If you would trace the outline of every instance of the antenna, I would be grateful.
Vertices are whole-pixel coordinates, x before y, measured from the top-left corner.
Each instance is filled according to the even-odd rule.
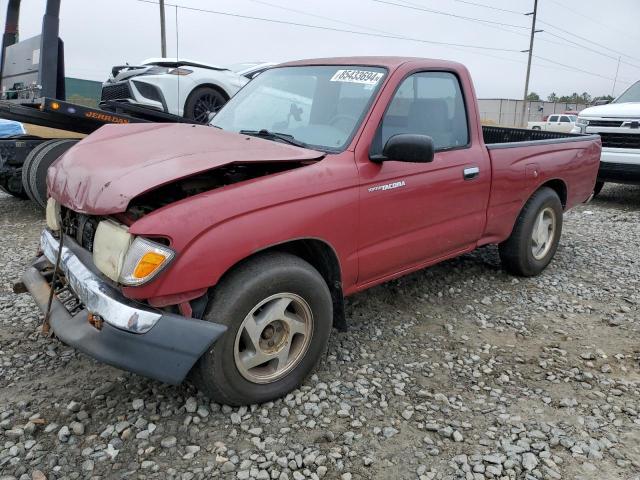
[[[175,5],[175,23],[176,45],[176,68],[178,68],[179,56],[179,40],[178,17],[178,5]],[[178,110],[181,104],[180,101],[180,75],[176,75],[177,77],[177,88]]]

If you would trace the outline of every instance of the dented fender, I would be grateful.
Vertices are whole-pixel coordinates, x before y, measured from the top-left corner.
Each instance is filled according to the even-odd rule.
[[[135,235],[162,236],[170,239],[177,257],[164,272],[144,286],[125,288],[125,294],[131,298],[143,299],[185,292],[215,285],[224,274],[238,262],[266,248],[298,239],[317,239],[329,245],[337,254],[343,276],[342,282],[352,286],[357,281],[357,225],[358,193],[358,179],[352,152],[347,151],[340,154],[330,155],[324,160],[304,167],[203,193],[166,206],[143,217],[130,226],[130,232]]]

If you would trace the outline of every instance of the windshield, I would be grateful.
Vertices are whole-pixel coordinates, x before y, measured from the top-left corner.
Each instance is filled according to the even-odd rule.
[[[303,144],[324,150],[334,151],[346,148],[386,73],[386,69],[375,67],[337,66],[302,66],[276,68],[267,71],[249,83],[232,98],[212,120],[211,125],[234,132],[246,131],[285,134]]]
[[[630,87],[622,94],[611,103],[623,103],[640,102],[640,80]]]

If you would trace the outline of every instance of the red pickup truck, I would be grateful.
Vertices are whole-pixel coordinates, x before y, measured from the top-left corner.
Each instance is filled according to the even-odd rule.
[[[41,254],[21,280],[43,311],[47,309],[51,292],[50,326],[60,340],[99,360],[168,383],[178,384],[188,376],[203,392],[219,402],[233,405],[259,403],[281,396],[300,385],[325,350],[332,326],[345,327],[343,297],[488,244],[497,244],[505,270],[519,276],[538,275],[552,260],[560,239],[564,211],[586,201],[592,193],[598,169],[601,146],[599,137],[481,126],[474,90],[468,71],[459,63],[411,58],[364,57],[310,60],[284,64],[263,73],[240,91],[207,125],[163,124],[106,125],[71,148],[50,168],[48,178],[47,228],[41,236]]]

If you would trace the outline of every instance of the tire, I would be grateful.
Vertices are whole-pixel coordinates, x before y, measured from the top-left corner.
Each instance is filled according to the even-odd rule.
[[[0,190],[16,198],[23,200],[29,199],[29,198],[23,188],[21,188],[18,190],[11,190],[8,186],[1,184],[0,185]]]
[[[48,168],[65,152],[80,140],[75,139],[59,139],[46,142],[33,158],[28,171],[29,181],[29,187],[31,194],[31,198],[41,207],[45,209],[48,197],[47,192],[46,180]]]
[[[35,158],[41,150],[52,142],[57,140],[47,140],[39,144],[35,147],[27,154],[21,170],[22,179],[22,183],[23,189],[27,198],[37,203],[31,191],[30,178],[30,171]]]
[[[250,259],[228,274],[213,291],[204,316],[206,320],[226,325],[229,329],[197,362],[192,372],[192,380],[196,387],[209,397],[219,403],[234,406],[264,403],[283,396],[299,386],[311,372],[325,352],[332,326],[333,310],[330,292],[322,276],[308,263],[296,256],[280,252],[264,254]],[[304,335],[293,335],[289,355],[282,370],[276,359],[247,370],[241,358],[253,358],[257,349],[250,348],[253,344],[247,342],[249,331],[244,326],[258,305],[264,304],[259,313],[266,315],[282,300],[281,295],[289,295],[305,302],[311,314],[311,322]],[[254,329],[260,342],[277,341],[278,331],[290,332],[289,328],[280,329],[277,319],[271,323],[267,319]],[[305,313],[297,310],[298,304],[293,302],[284,311],[296,306],[296,318],[305,319]],[[276,378],[266,379],[267,375],[281,375]],[[273,336],[265,336],[270,327]],[[289,337],[285,334],[281,334],[281,338]],[[254,326],[259,322],[249,323]]]
[[[599,195],[605,184],[605,182],[601,181],[596,181],[594,188],[593,194],[593,198],[594,198]]]
[[[508,272],[515,275],[528,277],[537,275],[543,271],[555,255],[562,232],[563,209],[560,199],[555,191],[547,187],[542,187],[526,203],[518,217],[510,237],[499,245],[499,253],[503,267]],[[539,230],[549,236],[547,242],[536,242],[534,235],[539,239],[546,235],[537,236],[535,228],[539,226],[544,227]],[[553,221],[553,227],[547,226],[547,221]],[[543,215],[543,224],[538,224],[541,215]]]
[[[218,90],[211,87],[198,87],[189,96],[185,104],[184,117],[191,120],[204,124],[208,123],[209,119],[209,113],[216,111],[224,105],[229,100],[226,96]]]

